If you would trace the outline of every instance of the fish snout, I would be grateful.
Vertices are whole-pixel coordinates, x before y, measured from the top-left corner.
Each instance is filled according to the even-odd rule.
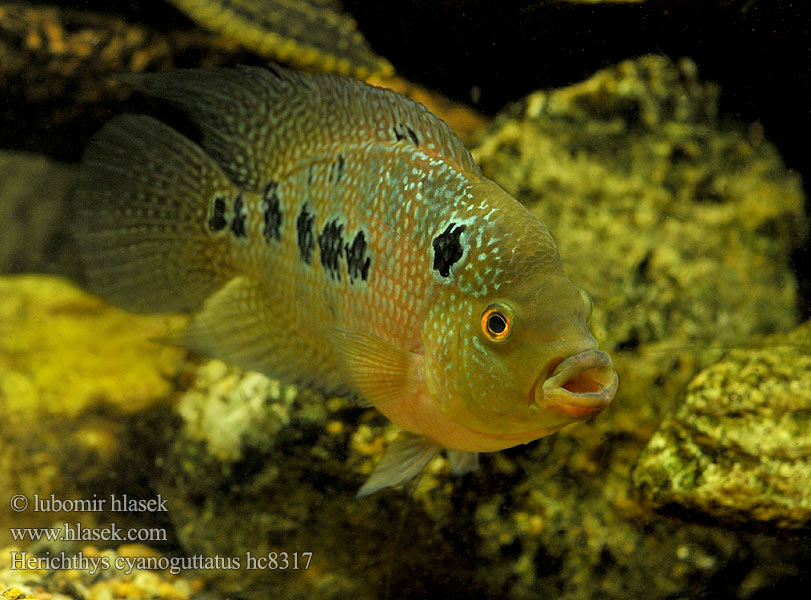
[[[618,387],[618,378],[609,355],[597,349],[589,349],[563,359],[551,372],[542,384],[536,386],[535,401],[540,407],[557,410],[572,418],[579,420],[589,419],[602,411],[611,401]]]

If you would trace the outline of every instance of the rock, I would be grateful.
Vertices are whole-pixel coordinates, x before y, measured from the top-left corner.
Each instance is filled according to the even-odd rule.
[[[0,278],[0,472],[0,479],[7,494],[24,494],[30,502],[28,511],[12,513],[7,500],[0,503],[0,543],[8,543],[9,525],[17,527],[48,526],[59,514],[33,511],[33,494],[46,498],[52,493],[61,498],[101,498],[112,493],[148,497],[152,492],[146,480],[160,439],[158,425],[165,423],[169,409],[167,399],[174,388],[173,378],[178,370],[183,352],[149,340],[162,336],[181,323],[177,318],[136,316],[125,313],[87,295],[62,279],[45,276],[7,276]],[[88,525],[110,518],[109,512],[71,514]],[[129,517],[118,513],[116,520],[123,527]]]
[[[169,434],[170,444],[161,461],[156,486],[170,500],[169,511],[178,538],[187,554],[266,557],[271,553],[302,557],[305,551],[313,556],[308,569],[284,571],[263,568],[237,571],[207,571],[202,574],[227,593],[254,597],[375,599],[382,596],[386,587],[406,587],[419,598],[436,593],[448,595],[476,568],[469,554],[459,554],[453,542],[447,540],[424,508],[411,502],[406,494],[391,491],[364,502],[353,498],[383,448],[398,432],[385,418],[346,399],[326,398],[312,391],[281,384],[256,373],[244,372],[215,360],[200,365],[191,388],[179,400],[177,407],[183,426]],[[475,596],[489,592],[486,582],[469,580],[464,584]],[[444,461],[437,461],[432,468],[443,472],[444,486],[450,486]],[[420,489],[431,489],[430,481],[422,481]],[[424,570],[429,556],[434,567]]]
[[[148,27],[116,14],[104,14],[36,3],[4,3],[0,4],[0,75],[4,83],[0,103],[0,123],[3,133],[3,147],[45,153],[63,160],[77,160],[89,137],[112,115],[137,106],[124,104],[130,92],[111,78],[116,73],[166,69],[185,66],[213,67],[228,62],[246,62],[248,55],[233,44],[217,36],[179,24],[169,33]],[[166,15],[163,22],[171,24],[171,15]]]
[[[3,224],[3,234],[0,238],[0,272],[49,272],[78,276],[80,269],[66,243],[66,200],[68,191],[75,178],[75,167],[61,164],[41,156],[24,153],[0,152],[0,220]]]
[[[790,334],[773,337],[756,348],[733,350],[722,360],[699,373],[688,386],[684,400],[663,422],[640,457],[633,473],[634,484],[658,506],[670,505],[700,512],[720,520],[749,525],[761,525],[789,529],[807,529],[811,528],[811,392],[811,321]]]
[[[796,324],[797,284],[788,267],[789,256],[809,230],[799,178],[785,169],[777,152],[758,128],[722,123],[717,116],[718,88],[700,81],[694,65],[687,59],[675,64],[661,56],[647,56],[600,71],[587,81],[557,90],[534,93],[499,117],[473,153],[485,173],[529,207],[552,232],[572,281],[585,288],[594,298],[593,331],[609,349],[630,350],[665,339],[675,344],[738,343],[754,335],[784,330]]]
[[[159,598],[167,600],[187,600],[195,596],[203,589],[204,583],[187,568],[181,560],[164,555],[149,547],[141,545],[122,545],[115,549],[101,549],[95,546],[74,544],[55,550],[42,543],[36,552],[13,546],[0,548],[0,597],[9,600],[39,599],[58,600],[110,600],[114,598]],[[208,592],[206,597],[216,600],[220,597],[214,592]]]

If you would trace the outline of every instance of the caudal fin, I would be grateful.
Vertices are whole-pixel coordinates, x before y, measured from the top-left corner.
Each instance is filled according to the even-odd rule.
[[[151,117],[142,115],[122,115],[108,123],[94,138],[86,151],[73,197],[71,225],[80,250],[91,290],[128,310],[152,312],[193,310],[234,275],[227,236],[223,235],[215,214],[226,198],[233,198],[238,191],[212,159],[197,145],[170,127]]]

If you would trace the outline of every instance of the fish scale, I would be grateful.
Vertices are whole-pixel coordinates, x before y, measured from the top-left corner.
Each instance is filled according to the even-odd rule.
[[[261,195],[253,194],[244,198],[248,210],[249,234],[244,241],[236,240],[234,263],[246,267],[244,274],[290,289],[298,307],[306,306],[306,314],[299,315],[302,320],[316,319],[350,328],[370,326],[387,342],[400,344],[411,352],[422,348],[421,332],[413,326],[421,316],[424,297],[433,279],[424,264],[430,257],[432,235],[427,224],[440,219],[441,206],[428,207],[423,200],[412,200],[411,208],[422,205],[423,225],[412,228],[410,219],[412,215],[403,202],[388,200],[413,182],[415,191],[422,188],[421,178],[430,164],[425,154],[422,158],[426,168],[414,169],[417,163],[412,148],[387,149],[339,147],[331,157],[306,165],[274,182],[282,208],[281,240],[265,241]],[[300,258],[295,222],[305,203],[314,217],[313,230],[316,237],[337,218],[343,226],[342,253],[335,278],[323,264],[319,249],[315,249],[311,264],[304,263]],[[371,264],[368,280],[351,283],[345,248],[358,231],[367,232]],[[344,162],[344,175],[337,183],[331,176],[339,156]],[[369,163],[379,165],[389,173],[387,187],[376,171],[368,168]],[[405,278],[411,284],[404,289],[395,282],[395,277]],[[333,366],[337,360],[333,358],[327,362]],[[396,286],[400,288],[402,295],[395,293]]]
[[[377,409],[406,431],[388,450],[361,491],[362,495],[413,477],[440,448],[447,448],[453,470],[463,473],[475,467],[477,452],[493,451],[534,440],[576,420],[595,415],[610,402],[618,383],[609,357],[598,350],[586,324],[591,300],[568,280],[549,231],[520,204],[484,176],[449,127],[418,104],[395,93],[337,77],[302,75],[275,66],[123,77],[126,81],[183,109],[196,133],[195,141],[151,117],[125,114],[107,124],[88,147],[73,198],[73,229],[86,264],[90,285],[97,293],[133,311],[192,311],[189,325],[174,340],[198,352],[330,393],[354,394]]]

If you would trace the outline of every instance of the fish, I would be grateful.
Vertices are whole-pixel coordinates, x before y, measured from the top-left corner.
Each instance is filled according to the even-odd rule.
[[[553,433],[568,424],[593,418],[610,404],[619,382],[609,355],[600,350],[587,324],[593,307],[587,293],[569,281],[550,231],[526,208],[485,175],[451,128],[420,104],[392,91],[334,75],[303,74],[273,64],[212,70],[189,70],[120,76],[124,83],[169,104],[184,117],[177,128],[144,113],[119,115],[103,126],[86,148],[71,202],[71,224],[92,293],[133,312],[189,312],[189,324],[173,338],[192,351],[330,394],[354,396],[380,412],[401,429],[357,494],[361,497],[410,480],[444,448],[452,473],[461,474],[477,469],[479,454],[524,444]]]
[[[345,11],[341,0],[170,0],[171,4],[201,25],[226,37],[263,56],[299,67],[363,78],[373,75],[388,76],[394,73],[393,66],[384,58],[376,54],[358,28],[356,21]]]

